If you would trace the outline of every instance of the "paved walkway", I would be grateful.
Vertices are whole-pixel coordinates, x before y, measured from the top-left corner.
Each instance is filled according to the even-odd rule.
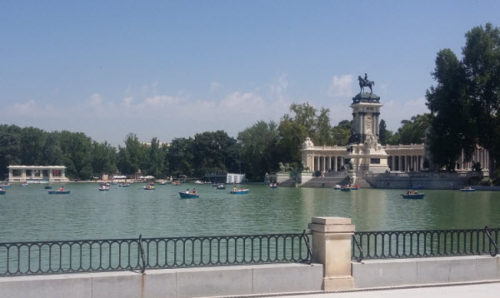
[[[435,286],[412,288],[405,288],[393,289],[358,291],[335,293],[326,293],[302,295],[290,295],[289,297],[294,298],[296,297],[311,298],[317,297],[320,298],[398,298],[402,297],[407,298],[425,298],[442,297],[467,298],[471,297],[492,298],[496,298],[500,297],[500,282],[491,283],[467,284],[446,286]]]

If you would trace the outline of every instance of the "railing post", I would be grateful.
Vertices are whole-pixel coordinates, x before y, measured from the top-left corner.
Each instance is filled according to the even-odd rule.
[[[355,226],[351,222],[351,218],[333,217],[313,217],[309,227],[312,233],[312,258],[313,262],[321,263],[324,267],[323,288],[324,291],[335,291],[351,289],[354,287],[354,281],[351,272],[351,246],[352,236],[355,230]]]

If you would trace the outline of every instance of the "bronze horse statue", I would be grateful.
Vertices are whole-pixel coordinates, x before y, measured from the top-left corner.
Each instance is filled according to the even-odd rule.
[[[360,76],[358,76],[359,84],[361,90],[361,94],[363,91],[365,86],[370,88],[370,94],[374,93],[373,92],[372,87],[373,86],[375,85],[374,81],[371,81],[367,79],[367,75],[365,73],[365,77],[364,79]]]

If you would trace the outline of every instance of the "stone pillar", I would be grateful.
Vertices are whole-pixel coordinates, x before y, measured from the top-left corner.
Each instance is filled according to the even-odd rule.
[[[334,156],[333,159],[333,171],[336,172],[337,170],[337,156]]]
[[[331,165],[332,163],[332,158],[333,157],[329,156],[327,158],[328,163],[327,161],[327,169],[325,170],[330,171],[332,167]]]
[[[10,169],[9,167],[9,181],[13,181],[14,176],[13,173],[13,169]]]
[[[309,227],[312,233],[312,261],[323,264],[324,268],[323,291],[335,291],[346,290],[354,288],[354,280],[351,274],[351,246],[352,236],[355,230],[355,226],[351,222],[351,218],[333,217],[313,217]]]

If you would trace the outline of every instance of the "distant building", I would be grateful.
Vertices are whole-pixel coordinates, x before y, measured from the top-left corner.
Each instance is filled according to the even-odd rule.
[[[68,182],[69,180],[65,175],[66,167],[57,165],[51,166],[20,165],[8,165],[9,175],[8,182],[31,183],[37,183]]]
[[[405,145],[388,145],[384,146],[379,143],[379,118],[381,105],[380,97],[372,93],[360,93],[354,97],[351,106],[353,112],[352,135],[348,146],[315,146],[309,137],[302,145],[302,162],[304,167],[314,172],[318,171],[323,173],[336,172],[348,169],[352,169],[355,173],[371,173],[375,174],[387,172],[413,172],[428,171],[431,163],[424,143]],[[475,163],[479,162],[483,169],[483,174],[488,175],[487,168],[489,162],[487,149],[476,147],[471,161],[466,162],[463,153],[457,161],[456,172],[466,172],[471,171]]]

